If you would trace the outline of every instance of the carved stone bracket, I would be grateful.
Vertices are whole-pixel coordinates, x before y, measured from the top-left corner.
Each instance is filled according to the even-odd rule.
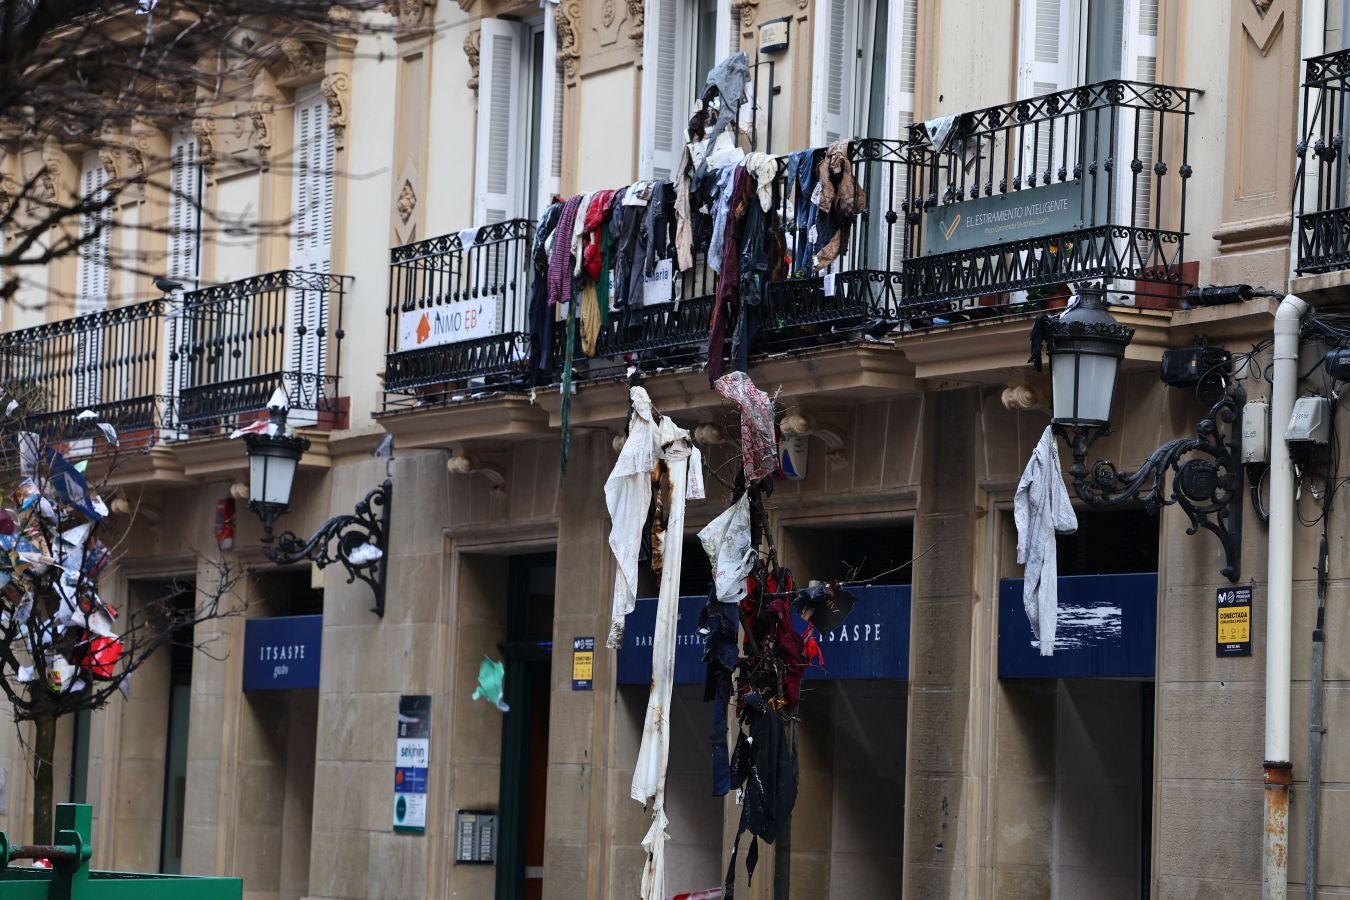
[[[399,20],[400,25],[410,29],[420,28],[429,23],[437,0],[387,0],[385,7],[388,12]],[[473,5],[473,0],[458,0],[459,6],[466,11]]]
[[[627,0],[628,14],[630,25],[629,35],[640,50],[642,48],[644,39],[645,17],[644,0]]]
[[[260,168],[265,171],[270,167],[270,152],[272,148],[272,121],[275,110],[275,99],[266,95],[256,95],[253,100],[248,112],[253,128],[251,144],[258,157]]]
[[[759,0],[732,0],[731,6],[739,15],[740,26],[743,32],[748,32],[753,24],[759,3]]]
[[[215,144],[216,122],[214,116],[208,115],[193,119],[192,130],[196,138],[198,159],[203,167],[209,168],[215,163]]]
[[[344,72],[334,72],[326,76],[321,83],[321,91],[325,99],[329,112],[328,123],[334,134],[335,147],[340,150],[344,148],[345,131],[349,123],[350,87],[351,87],[350,76]]]
[[[563,63],[565,82],[574,84],[578,77],[580,53],[579,28],[581,13],[580,0],[562,0],[555,9],[555,21],[557,33],[558,59]]]
[[[481,29],[475,29],[466,35],[463,44],[463,49],[467,58],[471,73],[467,83],[468,87],[476,94],[479,87],[481,41]]]

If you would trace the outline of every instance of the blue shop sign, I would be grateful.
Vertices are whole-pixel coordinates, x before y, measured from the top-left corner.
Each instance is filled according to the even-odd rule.
[[[870,586],[850,589],[858,601],[847,620],[839,628],[817,638],[824,658],[824,666],[807,668],[807,679],[838,680],[907,680],[909,671],[910,619],[910,586]],[[657,599],[639,599],[626,620],[624,644],[617,653],[618,684],[649,684],[651,679],[651,658]],[[706,672],[703,641],[697,630],[699,614],[707,600],[706,595],[680,597],[676,639],[675,682],[679,684],[703,684]],[[805,630],[806,623],[794,615],[794,624],[799,633]]]
[[[245,625],[243,687],[244,691],[318,688],[319,680],[323,622],[322,615],[297,616],[247,619]]]
[[[1148,679],[1156,675],[1157,573],[1069,576],[1058,578],[1058,612],[1054,655],[1042,656],[1023,605],[1023,579],[1004,579],[1000,585],[998,661],[1000,678],[1070,678],[1103,677]]]

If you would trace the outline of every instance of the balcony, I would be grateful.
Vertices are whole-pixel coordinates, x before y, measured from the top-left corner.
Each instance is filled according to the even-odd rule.
[[[479,228],[470,245],[463,245],[468,233],[452,234],[394,248],[391,252],[385,383],[385,410],[419,406],[443,401],[459,392],[523,382],[529,362],[528,315],[532,277],[531,254],[532,222],[516,219]]]
[[[340,363],[344,278],[323,273],[283,270],[187,293],[170,324],[169,361],[175,404],[175,424],[187,433],[202,433],[234,427],[239,418],[262,412],[278,385],[287,392],[293,422],[312,425],[331,420],[338,412],[336,386]]]
[[[153,435],[170,424],[169,386],[161,366],[166,306],[164,300],[155,300],[0,334],[0,374],[6,391],[23,405],[26,427],[56,441],[97,436],[96,422],[108,422],[116,428],[124,443],[138,434]],[[75,417],[86,409],[95,412],[95,421],[77,423]]]
[[[912,127],[906,140],[856,139],[848,148],[852,172],[867,203],[852,219],[848,244],[826,267],[816,265],[821,236],[808,171],[816,174],[827,150],[820,148],[779,158],[770,219],[782,227],[783,258],[770,253],[770,275],[746,323],[751,359],[851,342],[914,342],[935,329],[1062,304],[1071,281],[1104,280],[1113,295],[1130,295],[1139,307],[1174,308],[1191,273],[1185,257],[1189,124],[1198,91],[1164,85],[1109,81],[987,108]],[[468,249],[454,235],[393,250],[385,409],[480,398],[524,386],[531,347],[526,323],[529,291],[528,222],[517,221],[482,231]],[[592,348],[574,346],[576,380],[609,380],[630,363],[646,369],[681,368],[705,360],[717,280],[707,263],[708,237],[696,223],[695,264],[669,282],[651,279],[638,302],[611,311]],[[566,333],[559,322],[553,329],[554,380],[560,375]],[[1010,321],[1011,339],[1024,344],[1025,322]],[[726,336],[738,327],[733,308]]]
[[[1166,298],[1180,296],[1185,256],[1186,188],[1193,171],[1187,155],[1189,124],[1196,90],[1117,79],[961,114],[950,122],[950,130],[911,127],[912,190],[902,210],[906,224],[904,304],[909,318],[944,317],[952,311],[1040,299],[1023,293],[1086,279],[1106,281],[1111,292]]]
[[[1350,174],[1347,169],[1346,118],[1350,111],[1350,50],[1307,59],[1305,65],[1303,119],[1297,153],[1302,171],[1298,186],[1297,270],[1300,275],[1315,275],[1340,271],[1350,267]]]

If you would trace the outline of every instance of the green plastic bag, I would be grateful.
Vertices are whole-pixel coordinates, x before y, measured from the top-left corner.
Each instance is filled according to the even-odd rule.
[[[494,704],[498,709],[504,713],[509,711],[509,705],[503,700],[504,690],[504,664],[485,656],[480,666],[478,678],[478,686],[473,693],[471,699],[475,700],[480,699],[486,700]]]

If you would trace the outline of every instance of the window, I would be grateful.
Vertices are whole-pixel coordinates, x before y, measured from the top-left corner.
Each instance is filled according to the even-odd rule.
[[[647,30],[643,45],[642,109],[639,163],[639,178],[671,181],[684,146],[688,121],[697,103],[708,73],[724,56],[718,49],[729,46],[732,20],[729,0],[648,0],[645,22]]]
[[[189,132],[173,135],[171,146],[168,210],[168,253],[166,276],[170,279],[182,283],[189,291],[197,286],[199,271],[199,245],[202,178],[196,137]]]
[[[1154,82],[1157,75],[1158,0],[1030,0],[1022,5],[1018,74],[1020,97],[1032,97],[1111,79]],[[1117,145],[1134,152],[1136,123],[1138,155],[1146,172],[1152,168],[1156,115],[1148,111],[1120,116]],[[1115,192],[1113,223],[1150,228],[1152,179],[1145,177],[1131,191],[1128,186]],[[1053,168],[1049,160],[1061,158],[1065,146],[1073,147],[1080,121],[1067,119],[1053,145],[1041,139],[1035,149],[1035,165],[1038,173]],[[1107,212],[1108,185],[1104,179],[1097,186],[1099,201],[1094,207]],[[1129,168],[1121,166],[1117,179],[1130,180]]]
[[[107,308],[110,284],[111,216],[106,188],[107,175],[97,151],[89,151],[83,156],[80,184],[80,200],[98,207],[81,215],[80,228],[81,244],[77,277],[76,314],[82,314]]]
[[[327,274],[331,273],[331,260],[336,149],[333,132],[329,126],[327,104],[316,88],[297,93],[294,112],[293,211],[290,267],[301,272]],[[284,364],[292,406],[301,411],[316,409],[323,386],[322,377],[326,374],[327,290],[296,288],[289,290]]]
[[[914,106],[914,53],[917,23],[917,0],[820,0],[815,24],[813,68],[812,145],[824,146],[841,139],[861,137],[901,138],[912,121]]]
[[[551,5],[545,15],[531,24],[495,18],[482,19],[481,30],[475,182],[474,225],[488,224],[521,217],[533,220],[561,186],[563,140],[562,136],[563,74],[557,58],[556,26]]]
[[[90,314],[107,308],[110,288],[111,212],[107,190],[107,175],[97,151],[89,151],[83,157],[80,184],[80,200],[95,207],[81,216],[80,227],[81,246],[78,257],[76,315]],[[103,331],[99,328],[92,328],[79,336],[73,347],[72,405],[77,408],[98,406],[102,401],[103,349]]]

